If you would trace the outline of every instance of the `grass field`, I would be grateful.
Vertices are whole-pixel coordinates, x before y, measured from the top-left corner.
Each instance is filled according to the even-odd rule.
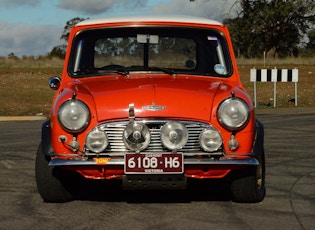
[[[54,92],[49,88],[47,83],[50,76],[61,76],[63,61],[58,59],[38,58],[40,59],[30,58],[14,59],[0,58],[0,116],[17,116],[36,115],[41,114],[48,117]],[[288,69],[295,68],[299,69],[298,96],[298,107],[315,107],[315,59],[301,59],[297,58],[295,59],[275,60],[275,59],[264,61],[257,59],[258,60],[238,59],[239,69],[243,84],[252,98],[254,94],[253,84],[250,80],[250,69],[254,67],[257,69],[264,68],[284,68]],[[277,107],[294,107],[294,103],[288,101],[294,97],[294,83],[277,83]],[[266,108],[269,101],[273,105],[272,99],[274,86],[273,83],[265,83],[257,82],[257,103],[260,108]]]

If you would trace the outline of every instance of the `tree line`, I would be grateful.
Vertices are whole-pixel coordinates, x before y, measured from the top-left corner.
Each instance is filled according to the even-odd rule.
[[[230,19],[225,19],[224,23],[229,27],[236,54],[249,58],[261,56],[264,53],[273,56],[283,57],[314,54],[315,50],[315,0],[238,0],[239,9],[237,13],[237,17]]]
[[[236,12],[236,16],[232,18],[227,17],[223,20],[223,24],[227,25],[229,29],[234,47],[234,51],[237,57],[254,58],[264,55],[273,57],[308,56],[315,56],[315,0],[238,0],[234,3],[233,8]],[[56,56],[62,58],[64,57],[70,29],[74,25],[79,22],[85,20],[85,18],[76,17],[68,21],[60,38],[63,44],[53,47],[48,56]]]

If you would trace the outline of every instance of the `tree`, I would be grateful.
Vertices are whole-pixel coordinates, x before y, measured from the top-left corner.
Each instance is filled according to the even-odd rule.
[[[8,54],[8,58],[11,59],[18,60],[19,58],[12,52]]]
[[[72,27],[78,23],[84,20],[87,20],[84,18],[76,17],[66,22],[66,24],[64,28],[64,30],[60,38],[62,40],[66,42],[68,42],[69,35],[71,28]]]
[[[62,58],[66,57],[65,56],[66,49],[70,31],[73,26],[82,21],[86,19],[82,18],[76,17],[68,21],[67,21],[60,39],[65,43],[54,47],[53,48],[49,54],[49,56],[54,56]]]
[[[234,46],[239,53],[246,57],[254,57],[261,56],[263,52],[267,53],[273,51],[273,56],[277,55],[281,57],[296,55],[296,50],[304,37],[314,24],[315,20],[315,0],[240,0],[236,2],[239,4],[240,8],[236,18],[232,19],[225,19],[223,23],[227,24],[230,30]]]
[[[48,56],[53,57],[58,57],[62,59],[65,57],[66,45],[62,44],[64,45],[60,45],[53,47],[53,48],[49,54]]]
[[[307,51],[315,53],[315,29],[308,32],[309,43],[308,41],[306,48]]]

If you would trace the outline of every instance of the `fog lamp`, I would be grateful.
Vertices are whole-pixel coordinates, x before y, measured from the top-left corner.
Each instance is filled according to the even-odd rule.
[[[149,129],[146,125],[139,123],[131,123],[129,124],[128,124],[123,133],[123,139],[125,144],[128,149],[135,151],[140,151],[146,148],[147,148],[150,143],[151,138]]]
[[[108,139],[106,133],[103,131],[98,130],[100,129],[92,129],[94,130],[90,131],[86,138],[86,146],[89,150],[93,152],[98,153],[102,152],[108,145]]]
[[[221,146],[222,144],[222,139],[220,133],[216,130],[209,128],[208,128],[201,132],[200,137],[200,145],[204,151],[211,152],[217,151]]]
[[[173,121],[166,123],[161,129],[161,141],[163,145],[167,148],[171,150],[175,150],[180,149],[185,146],[188,140],[188,131],[185,125],[182,124],[178,122]]]

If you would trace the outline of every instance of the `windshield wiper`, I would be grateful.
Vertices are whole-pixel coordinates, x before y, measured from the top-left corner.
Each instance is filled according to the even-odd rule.
[[[129,75],[129,71],[125,69],[108,69],[106,70],[102,69],[97,71],[99,72],[97,73],[102,74],[120,74],[125,76]]]
[[[175,75],[177,73],[172,69],[164,68],[160,67],[150,66],[145,68],[148,68],[150,70],[157,71],[161,71],[167,74],[171,75]]]
[[[164,68],[160,67],[150,66],[132,66],[128,67],[124,67],[108,69],[109,68],[99,68],[93,69],[79,70],[75,72],[72,74],[78,77],[82,77],[94,75],[98,76],[101,75],[116,74],[120,74],[126,76],[128,76],[131,70],[132,71],[159,71],[170,75],[174,75],[177,73],[172,69]]]
[[[97,76],[107,74],[118,74],[125,75],[123,76],[129,75],[129,71],[128,71],[124,69],[87,69],[85,70],[81,70],[74,72],[73,71],[73,75],[80,77],[86,76],[97,75]]]
[[[131,71],[138,71],[136,70],[143,71],[160,71],[167,74],[171,75],[175,75],[176,73],[173,69],[163,68],[162,67],[148,66],[135,65],[133,66],[128,67],[128,70]]]
[[[73,72],[73,76],[74,75],[79,77],[84,75],[84,76],[88,75],[92,75],[98,72],[96,71],[98,70],[92,69],[87,69],[83,70],[78,70]]]

